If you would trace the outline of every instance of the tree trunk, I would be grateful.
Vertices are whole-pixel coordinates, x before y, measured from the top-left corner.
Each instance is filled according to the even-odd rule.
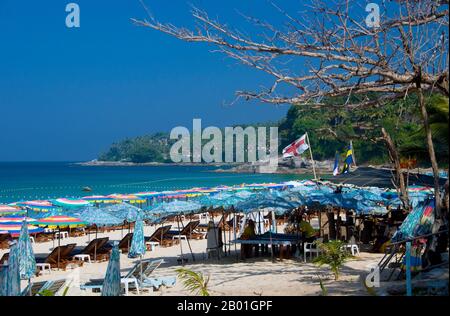
[[[400,163],[398,152],[395,145],[390,136],[384,128],[381,129],[383,137],[384,141],[385,140],[391,160],[394,164],[394,169],[395,167],[397,182],[396,180],[397,189],[400,190],[400,198],[402,202],[404,209],[409,210],[410,207],[408,193],[406,187],[405,182],[401,168]]]
[[[436,218],[440,219],[442,217],[441,214],[440,188],[439,181],[439,171],[436,157],[432,137],[432,135],[429,123],[428,116],[422,88],[421,87],[420,80],[417,80],[416,87],[417,85],[418,91],[419,103],[422,115],[424,127],[425,128],[427,145],[433,172],[434,180],[435,207],[435,212]]]

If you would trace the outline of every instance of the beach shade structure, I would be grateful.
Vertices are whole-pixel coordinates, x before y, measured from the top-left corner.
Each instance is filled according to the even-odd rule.
[[[51,201],[54,205],[59,206],[64,209],[71,210],[82,208],[87,206],[90,204],[89,201],[84,200],[80,199],[59,198]]]
[[[127,203],[121,203],[119,204],[109,205],[105,207],[101,208],[102,211],[115,217],[120,219],[120,220],[129,222],[134,222],[138,216],[141,212],[141,209],[135,206],[131,205]]]
[[[13,237],[17,237],[21,234],[22,224],[19,222],[2,222],[4,223],[0,223],[0,231],[7,233],[8,233]],[[40,227],[35,226],[28,223],[27,224],[27,230],[29,234],[34,234],[44,232],[44,229]]]
[[[74,228],[86,226],[87,223],[78,218],[69,216],[60,215],[52,216],[36,220],[31,224],[42,227],[46,227],[52,229],[58,229],[59,234],[61,228]],[[60,253],[58,251],[58,255],[57,266],[59,270]],[[60,242],[61,238],[58,238],[58,246],[60,246]],[[57,248],[60,249],[60,247]],[[54,243],[54,238],[53,241]]]
[[[117,201],[123,202],[127,202],[133,204],[145,203],[146,201],[146,199],[138,196],[137,195],[125,194],[110,194],[112,195],[108,195],[108,197],[112,198]]]
[[[53,205],[50,201],[44,200],[35,200],[33,201],[27,201],[17,202],[16,205],[24,208],[32,210],[38,212],[46,212],[53,211],[59,209],[59,207],[55,205]]]
[[[194,212],[200,210],[202,207],[202,205],[196,202],[192,201],[182,201],[177,200],[169,202],[163,202],[150,209],[152,214],[166,216],[164,215],[180,214]]]
[[[28,226],[26,220],[23,222],[17,246],[18,247],[19,263],[20,278],[23,280],[28,280],[31,284],[31,278],[35,275],[36,269],[36,261],[28,231]]]
[[[117,226],[123,224],[123,219],[118,218],[111,214],[102,210],[103,209],[92,207],[94,206],[90,206],[83,209],[79,214],[79,218],[83,221],[90,225],[96,225],[96,239],[98,232],[98,227],[105,226]]]
[[[113,203],[117,203],[118,201],[111,197],[100,195],[90,195],[92,196],[88,196],[82,197],[82,200],[87,201],[90,203],[95,204],[104,204]]]
[[[102,296],[120,296],[121,292],[121,285],[120,262],[120,254],[118,244],[117,242],[113,247],[110,257],[103,284],[102,289]]]
[[[8,262],[6,292],[6,296],[20,296],[20,281],[19,258],[19,249],[17,243],[13,243],[10,247]]]
[[[14,206],[7,205],[3,204],[0,204],[0,220],[2,216],[18,215],[22,215],[26,214],[26,210],[24,210],[18,207]]]
[[[245,199],[241,197],[237,194],[234,194],[230,192],[227,192],[223,191],[216,194],[210,195],[206,195],[202,196],[195,200],[197,202],[203,206],[208,207],[222,207],[227,208],[237,204],[238,203]]]

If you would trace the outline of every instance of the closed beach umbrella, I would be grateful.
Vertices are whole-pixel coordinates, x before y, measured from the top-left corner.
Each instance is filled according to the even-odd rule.
[[[28,231],[28,226],[26,221],[23,222],[18,242],[19,264],[20,278],[24,280],[31,282],[31,277],[35,275],[36,269],[36,261]]]
[[[120,263],[120,255],[118,245],[117,243],[113,248],[111,254],[103,284],[102,291],[102,296],[120,296],[121,292],[121,286]]]
[[[26,214],[26,211],[17,207],[8,205],[0,204],[0,217],[5,216],[13,215],[13,214],[17,215],[21,215]]]
[[[0,263],[0,296],[6,296],[7,286],[8,268],[8,266],[6,265],[1,265]]]
[[[145,242],[144,237],[144,227],[142,217],[140,214],[136,220],[136,221],[134,230],[129,252],[128,255],[129,258],[135,258],[139,256],[143,256],[145,254],[146,250]]]
[[[8,263],[7,281],[6,292],[6,296],[20,296],[20,282],[19,259],[19,250],[17,244],[13,244],[10,248]]]

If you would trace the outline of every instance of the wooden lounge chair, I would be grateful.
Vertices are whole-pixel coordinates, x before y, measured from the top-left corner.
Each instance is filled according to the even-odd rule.
[[[230,226],[226,220],[226,219],[228,216],[228,214],[226,213],[224,214],[223,214],[220,220],[216,225],[218,227],[225,231],[232,230],[232,225]],[[206,232],[208,229],[208,225],[210,224],[200,224],[196,227],[199,231]]]
[[[168,231],[166,235],[171,237],[176,236],[185,236],[190,239],[202,239],[204,238],[204,234],[200,233],[195,230],[200,223],[199,219],[196,221],[192,221],[187,224],[181,231],[175,230],[177,231]]]
[[[21,296],[41,296],[46,290],[50,295],[50,293],[54,296],[58,296],[58,294],[62,294],[61,291],[65,287],[67,283],[66,279],[60,279],[58,280],[53,280],[37,282],[34,282],[29,285],[22,291]],[[31,288],[31,294],[30,291],[30,286]]]
[[[174,239],[170,236],[167,236],[167,233],[170,231],[171,225],[168,225],[160,227],[149,237],[145,237],[146,242],[150,241],[159,242],[161,246],[165,247],[167,246],[171,246],[178,243],[179,241],[178,239]]]
[[[35,235],[35,242],[45,242],[53,240],[53,234],[44,233],[40,233],[40,234]]]
[[[9,247],[9,242],[11,241],[11,237],[10,234],[0,234],[0,249],[8,249]]]
[[[9,260],[9,253],[4,253],[0,260],[0,265],[6,264],[4,263]]]
[[[66,270],[69,265],[82,265],[84,262],[74,261],[70,259],[70,254],[73,250],[77,244],[67,244],[69,245],[59,246],[54,248],[51,253],[44,257],[36,256],[36,264],[50,264],[50,268],[61,268]]]
[[[69,255],[73,258],[76,255],[81,254],[85,254],[90,256],[91,260],[96,261],[105,261],[109,259],[109,255],[110,249],[111,248],[105,247],[109,241],[109,237],[105,237],[101,238],[93,239],[87,246],[82,249],[76,249]]]
[[[128,253],[131,243],[133,235],[133,233],[127,233],[118,244],[118,246],[122,253]],[[105,249],[111,250],[113,247],[112,243],[110,241],[108,244],[104,246],[104,250]]]

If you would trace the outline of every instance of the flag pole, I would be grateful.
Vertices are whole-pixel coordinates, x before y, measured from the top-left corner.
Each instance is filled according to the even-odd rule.
[[[311,146],[309,138],[308,132],[306,132],[306,136],[308,143],[309,150],[310,154],[310,156],[312,163],[314,178],[314,180],[318,180],[317,179],[315,167],[315,163],[313,158]]]

